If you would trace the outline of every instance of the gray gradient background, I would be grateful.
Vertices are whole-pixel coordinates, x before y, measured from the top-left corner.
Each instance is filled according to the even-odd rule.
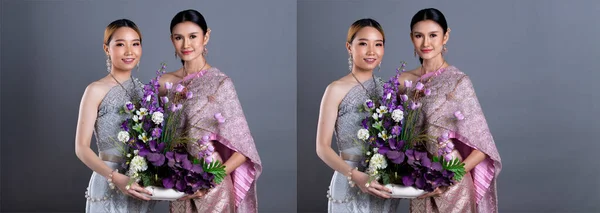
[[[102,48],[104,28],[114,19],[125,18],[133,20],[141,29],[143,36],[143,53],[140,72],[133,74],[145,82],[149,81],[159,67],[161,61],[167,62],[169,72],[182,66],[174,57],[174,49],[169,39],[169,26],[172,17],[181,10],[192,8],[202,12],[212,30],[211,39],[208,45],[208,61],[230,76],[233,80],[264,166],[264,170],[258,181],[259,212],[294,212],[296,208],[296,183],[296,167],[296,71],[296,2],[275,0],[245,1],[61,1],[15,1],[1,0],[1,83],[2,111],[1,160],[2,176],[1,183],[1,211],[6,212],[24,211],[51,212],[83,212],[85,205],[84,193],[92,172],[75,156],[74,143],[76,124],[80,99],[86,86],[91,82],[106,75],[105,58]],[[163,201],[157,205],[157,212],[166,212],[168,203]]]
[[[315,152],[315,139],[319,105],[326,85],[348,73],[347,54],[344,44],[348,28],[356,19],[371,17],[381,22],[386,34],[386,49],[381,72],[376,74],[387,80],[403,60],[407,61],[409,69],[418,66],[409,37],[411,17],[420,9],[431,7],[439,8],[445,15],[452,30],[446,59],[471,77],[490,128],[503,161],[503,168],[498,180],[499,212],[599,212],[600,164],[597,158],[600,147],[597,138],[600,123],[598,119],[600,91],[598,65],[600,28],[597,23],[600,1],[573,1],[551,0],[522,1],[514,0],[486,2],[468,1],[363,1],[302,1],[298,3],[298,199],[298,212],[325,212],[327,207],[326,191],[333,171],[318,158]],[[408,201],[402,203],[408,209]]]

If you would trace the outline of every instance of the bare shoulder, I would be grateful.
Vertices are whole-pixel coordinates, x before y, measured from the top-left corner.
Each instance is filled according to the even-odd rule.
[[[159,82],[162,85],[167,82],[174,83],[175,83],[181,80],[183,76],[181,76],[181,74],[179,70],[178,70],[164,74],[160,77]]]
[[[115,84],[109,81],[105,78],[93,82],[88,85],[85,90],[82,98],[82,102],[100,103],[100,102]]]
[[[330,83],[327,87],[325,91],[324,97],[324,101],[326,99],[332,102],[332,103],[336,103],[339,104],[347,93],[355,86],[356,86],[356,83],[349,81],[347,77],[343,77],[339,79]]]
[[[409,81],[413,81],[417,80],[420,76],[418,74],[419,69],[414,69],[412,70],[406,71],[401,73],[399,77],[398,78],[398,82],[399,80],[400,84],[404,86],[404,81],[408,80]]]

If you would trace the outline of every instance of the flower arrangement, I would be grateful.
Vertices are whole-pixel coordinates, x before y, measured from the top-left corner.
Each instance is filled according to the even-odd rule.
[[[378,180],[385,185],[392,184],[410,187],[430,192],[439,187],[452,185],[456,182],[461,180],[465,173],[464,164],[451,154],[454,146],[446,133],[436,138],[419,129],[418,124],[419,118],[423,104],[420,98],[431,95],[432,91],[421,82],[405,81],[402,89],[398,78],[406,65],[403,61],[401,67],[397,69],[396,75],[384,84],[382,97],[377,97],[373,100],[366,100],[362,107],[369,114],[362,121],[362,127],[357,133],[357,138],[367,143],[366,157],[363,164],[368,165],[366,171],[372,180]],[[436,146],[438,151],[434,153],[428,153],[427,146]],[[463,116],[457,112],[457,117]]]
[[[198,190],[211,188],[220,183],[225,177],[225,166],[219,161],[212,158],[215,148],[211,145],[209,135],[199,139],[185,137],[186,132],[182,132],[179,127],[183,114],[184,103],[193,97],[193,93],[180,84],[175,86],[169,82],[164,85],[169,94],[159,97],[159,86],[158,80],[165,71],[166,65],[163,63],[161,68],[157,72],[157,76],[144,86],[142,99],[125,103],[121,112],[127,114],[128,118],[122,122],[120,127],[122,131],[118,132],[117,139],[122,146],[122,151],[127,160],[122,164],[122,169],[130,178],[127,188],[134,182],[141,182],[140,185],[171,189],[188,194],[192,194]],[[187,145],[198,145],[200,152],[196,154],[187,152]],[[217,115],[214,117],[221,122],[225,120],[219,120]]]

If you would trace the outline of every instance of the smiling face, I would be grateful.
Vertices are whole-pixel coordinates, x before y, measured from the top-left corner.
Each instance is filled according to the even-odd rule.
[[[174,26],[172,32],[171,39],[176,51],[177,55],[184,61],[190,61],[202,56],[204,48],[207,44],[209,40],[210,34],[210,28],[205,35],[201,27],[193,22],[187,21],[178,24]]]
[[[120,27],[114,31],[110,37],[108,44],[104,44],[104,48],[105,52],[110,58],[112,62],[112,70],[129,71],[133,69],[139,62],[139,60],[142,55],[141,38],[137,31],[129,27]]]
[[[423,20],[425,21],[420,21],[413,25],[412,31],[410,34],[414,47],[417,53],[422,59],[427,60],[432,59],[436,57],[441,56],[444,46],[448,42],[449,33],[444,30],[439,24],[434,21],[430,20]]]
[[[354,67],[360,70],[365,71],[371,71],[379,65],[384,54],[384,38],[382,33],[377,29],[373,27],[367,26],[369,27],[364,27],[358,31],[356,33],[351,43],[347,43],[347,49],[349,54],[351,54]]]

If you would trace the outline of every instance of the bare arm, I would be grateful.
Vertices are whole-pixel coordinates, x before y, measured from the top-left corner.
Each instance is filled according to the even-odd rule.
[[[102,161],[90,147],[91,139],[97,115],[98,107],[102,99],[106,93],[98,86],[93,83],[87,87],[82,98],[80,105],[79,115],[76,132],[75,149],[77,157],[89,168],[108,179],[110,174],[114,174],[112,180],[118,188],[126,194],[136,197],[140,199],[148,200],[150,199],[140,194],[143,193],[149,194],[151,193],[134,183],[128,191],[125,187],[129,181],[129,177],[115,172]]]
[[[365,185],[368,181],[368,175],[353,168],[344,161],[331,147],[331,143],[337,117],[338,111],[337,109],[345,93],[341,88],[335,86],[335,82],[328,86],[322,98],[317,129],[316,148],[317,155],[331,168],[346,176],[352,171],[352,175],[351,178],[363,192],[367,192],[371,194],[386,198],[389,198],[389,195],[381,191],[390,191],[390,190],[382,186],[375,181],[371,182],[372,187],[366,187]]]
[[[80,104],[79,115],[76,132],[75,149],[77,157],[88,167],[97,173],[107,178],[113,170],[102,161],[90,147],[91,139],[93,132],[95,122],[97,117],[98,107],[102,98],[105,94],[99,86],[95,86],[91,83],[86,89],[84,93]]]
[[[478,150],[473,150],[469,155],[463,162],[464,164],[465,162],[465,172],[469,172],[478,164],[484,160],[487,156],[482,152]]]
[[[225,167],[226,174],[228,175],[241,165],[247,160],[245,156],[237,152],[234,152],[230,158],[224,163]]]

